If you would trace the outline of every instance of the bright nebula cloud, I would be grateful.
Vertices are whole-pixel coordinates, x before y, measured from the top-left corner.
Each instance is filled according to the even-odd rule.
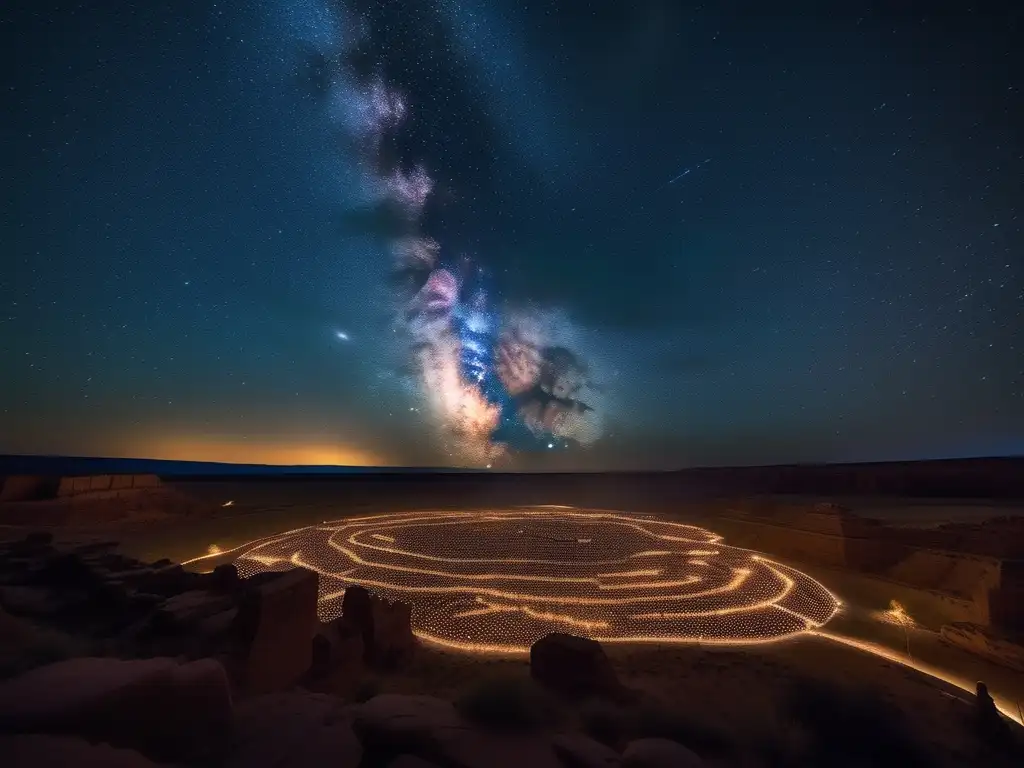
[[[543,507],[461,512],[424,511],[347,519],[272,536],[239,548],[236,565],[243,576],[301,566],[320,573],[320,615],[325,621],[340,615],[345,587],[358,583],[383,596],[411,604],[415,633],[422,639],[466,651],[521,652],[550,631],[566,631],[608,642],[740,644],[779,640],[824,626],[838,610],[839,602],[824,586],[797,570],[744,550],[725,546],[718,535],[697,526],[609,512]]]
[[[391,261],[382,271],[394,277],[392,340],[400,346],[401,367],[422,407],[409,408],[410,418],[429,418],[439,446],[450,463],[490,467],[522,452],[590,445],[602,434],[590,368],[567,339],[535,312],[505,302],[501,285],[487,270],[487,253],[469,255],[425,233],[423,221],[437,186],[428,167],[416,157],[402,158],[394,149],[403,137],[406,123],[415,115],[416,104],[374,66],[367,67],[359,24],[347,17],[344,4],[324,5],[313,15],[306,14],[293,22],[313,26],[300,36],[317,48],[317,68],[328,103],[327,117],[344,138],[337,151],[358,156],[360,199],[367,210],[366,219],[377,222],[373,232],[386,238]],[[349,342],[349,333],[338,330],[337,339]]]

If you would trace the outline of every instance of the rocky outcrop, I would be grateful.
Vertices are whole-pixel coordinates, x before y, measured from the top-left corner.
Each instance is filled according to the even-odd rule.
[[[325,678],[340,667],[346,666],[353,672],[353,678],[363,664],[365,654],[363,634],[356,627],[340,618],[320,626],[313,640],[311,674],[314,679]]]
[[[319,592],[319,576],[314,572],[298,568],[279,574],[245,593],[233,626],[233,656],[237,661],[238,678],[243,689],[250,694],[281,690],[294,684],[309,671],[312,664],[313,640],[318,628],[317,607]]]
[[[343,597],[341,618],[333,623],[333,634],[346,640],[346,644],[351,645],[350,637],[354,634],[362,639],[363,656],[366,662],[379,667],[393,667],[408,657],[415,647],[415,640],[411,625],[411,605],[399,602],[392,602],[371,593],[361,586],[354,585],[347,588]]]
[[[356,768],[362,759],[363,750],[351,726],[351,717],[342,701],[332,696],[299,692],[289,692],[256,697],[239,704],[236,709],[234,732],[234,747],[226,764],[228,768],[304,768],[308,767]]]
[[[619,768],[621,764],[621,756],[609,747],[579,733],[566,733],[554,736],[551,741],[553,749],[566,768]]]
[[[209,511],[209,507],[163,484],[158,476],[149,474],[95,475],[56,477],[21,475],[4,478],[0,490],[0,520],[12,524],[41,524],[50,526],[99,524],[119,521],[155,519]]]
[[[936,629],[944,623],[968,621],[1002,629],[1024,631],[1024,567],[1019,560],[1023,538],[1011,531],[1024,529],[1024,525],[1011,526],[999,520],[978,525],[928,529],[888,526],[877,520],[860,517],[838,506],[743,500],[724,504],[714,523],[715,531],[724,535],[730,545],[751,548],[797,563],[821,566],[857,574],[867,591],[888,592],[888,600],[895,596],[929,627]]]
[[[381,667],[392,665],[409,655],[414,645],[409,606],[383,600],[358,587],[349,588],[348,613],[326,625],[320,624],[317,616],[319,581],[316,573],[300,568],[282,572],[267,572],[243,581],[232,563],[219,566],[211,573],[194,573],[166,561],[147,565],[116,553],[113,541],[54,542],[49,534],[32,534],[22,540],[0,544],[0,614],[3,624],[17,625],[19,659],[0,654],[0,672],[21,670],[70,655],[48,636],[56,628],[80,641],[76,645],[121,658],[182,657],[187,659],[216,658],[224,665],[237,691],[257,695],[287,688],[307,676],[322,678],[348,663],[356,676],[365,656]]]
[[[679,743],[664,738],[646,738],[633,741],[628,744],[622,755],[622,768],[702,768],[706,765],[698,755]]]
[[[963,649],[1006,667],[1019,671],[1024,673],[1024,643],[1012,641],[998,636],[983,626],[965,622],[942,626],[940,634],[941,638],[946,643]]]
[[[353,713],[353,727],[366,750],[379,757],[384,764],[403,755],[411,755],[451,768],[563,768],[547,738],[537,734],[501,734],[482,731],[469,725],[450,702],[426,696],[380,695],[356,708]]]
[[[59,479],[44,476],[32,475],[15,475],[0,479],[0,502],[10,502],[31,501],[54,497],[59,483]]]
[[[211,659],[181,665],[167,658],[130,661],[100,658],[77,658],[41,667],[0,685],[0,730],[18,733],[63,734],[132,749],[161,760],[202,759],[218,755],[226,746],[232,718],[232,699],[223,667]]]
[[[73,766],[77,768],[156,768],[156,764],[141,754],[133,750],[118,749],[106,744],[92,744],[85,740],[73,737],[35,734],[0,736],[0,765],[16,768],[26,767],[41,768],[51,766]]]
[[[150,474],[135,474],[133,475],[97,475],[62,477],[58,480],[55,494],[58,498],[63,497],[81,496],[87,494],[161,488],[163,484],[158,476]]]
[[[374,697],[354,710],[353,717],[353,728],[366,748],[379,751],[390,750],[396,755],[406,753],[416,754],[432,750],[439,739],[444,739],[447,732],[469,730],[468,726],[450,702],[432,697],[385,694]]]
[[[576,731],[545,732],[543,728],[522,732],[498,731],[476,728],[468,724],[450,702],[427,696],[407,696],[390,694],[376,697],[353,709],[352,725],[365,751],[364,764],[428,768],[435,765],[447,768],[630,768],[701,768],[705,765],[699,756],[679,743],[664,738],[647,738],[629,742],[622,754]]]
[[[551,633],[532,644],[530,654],[530,669],[532,677],[544,686],[563,694],[578,697],[597,696],[620,697],[624,691],[605,652],[598,642],[590,639],[562,633]]]

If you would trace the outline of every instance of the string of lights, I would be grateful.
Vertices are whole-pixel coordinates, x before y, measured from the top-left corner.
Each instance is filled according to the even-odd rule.
[[[414,631],[422,640],[469,652],[522,653],[537,639],[554,630],[576,633],[605,642],[740,644],[776,641],[822,627],[839,610],[839,601],[821,584],[795,569],[746,550],[726,546],[719,535],[697,526],[603,511],[540,507],[496,510],[411,512],[345,519],[290,531],[237,548],[236,565],[244,578],[269,570],[304,567],[320,573],[320,614],[323,621],[339,616],[346,587],[357,583],[386,598],[411,603]]]

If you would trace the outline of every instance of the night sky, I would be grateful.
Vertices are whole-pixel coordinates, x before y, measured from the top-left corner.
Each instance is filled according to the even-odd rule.
[[[662,0],[405,0],[398,2],[175,0],[58,2],[15,0],[2,13],[3,87],[0,312],[0,453],[74,454],[252,462],[587,469],[1024,454],[1024,44],[1024,8],[981,3],[702,3]]]

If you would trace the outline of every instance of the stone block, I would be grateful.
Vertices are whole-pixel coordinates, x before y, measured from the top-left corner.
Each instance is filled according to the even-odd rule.
[[[110,475],[96,475],[90,477],[90,482],[89,491],[107,491],[111,489],[111,483],[112,479]]]
[[[564,694],[575,696],[605,695],[618,698],[624,691],[602,646],[595,640],[562,633],[551,633],[532,644],[530,652],[530,664],[531,676],[543,685]]]
[[[246,592],[242,599],[234,630],[239,682],[248,693],[265,693],[277,691],[290,687],[309,671],[312,661],[313,638],[319,626],[317,611],[320,578],[315,572],[298,568],[275,574],[273,578]]]

